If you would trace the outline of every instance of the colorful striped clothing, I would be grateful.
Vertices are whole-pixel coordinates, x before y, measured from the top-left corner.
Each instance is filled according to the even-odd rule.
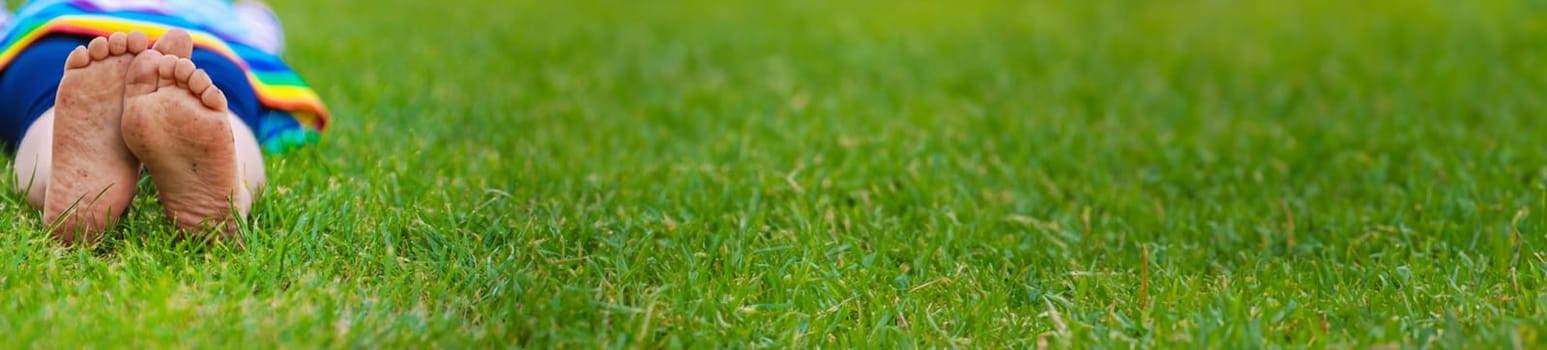
[[[50,34],[105,36],[115,32],[144,31],[153,41],[170,29],[177,28],[189,31],[196,46],[220,54],[244,69],[259,101],[271,110],[254,129],[265,151],[280,152],[315,141],[328,124],[330,114],[316,92],[276,55],[254,47],[246,39],[246,34],[236,21],[222,16],[235,16],[227,0],[33,0],[20,8],[6,27],[0,41],[0,74],[4,74],[18,54],[34,42]]]

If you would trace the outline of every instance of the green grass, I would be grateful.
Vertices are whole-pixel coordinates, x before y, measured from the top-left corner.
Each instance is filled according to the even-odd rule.
[[[1498,348],[1547,345],[1547,141],[1547,3],[1537,1],[1372,0],[990,1],[321,1],[273,1],[289,27],[289,60],[319,89],[338,117],[319,145],[268,159],[273,189],[255,207],[246,249],[198,248],[174,240],[153,201],[143,197],[122,230],[95,250],[58,248],[19,195],[0,197],[0,257],[0,324],[7,347],[392,347],[437,343],[445,347],[1041,347],[1359,347],[1382,345]]]

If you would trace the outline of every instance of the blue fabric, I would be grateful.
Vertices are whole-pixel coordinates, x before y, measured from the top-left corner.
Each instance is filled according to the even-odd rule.
[[[59,81],[63,74],[64,63],[70,52],[79,46],[87,44],[91,38],[87,37],[64,35],[52,35],[37,42],[25,49],[7,69],[0,73],[0,142],[4,143],[7,151],[14,152],[29,127],[46,111],[54,106]],[[255,134],[264,127],[263,120],[274,112],[262,105],[241,68],[219,54],[204,49],[195,49],[192,58],[196,66],[206,71],[215,86],[225,92],[230,110],[243,120]]]

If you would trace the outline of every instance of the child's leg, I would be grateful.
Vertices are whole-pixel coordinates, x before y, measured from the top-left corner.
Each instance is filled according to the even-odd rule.
[[[211,223],[221,224],[220,233],[230,233],[232,213],[245,217],[254,196],[266,182],[260,147],[248,123],[256,123],[261,108],[238,66],[204,51],[194,59],[217,72],[218,79],[212,83],[211,75],[194,69],[193,61],[176,59],[194,56],[191,41],[185,32],[172,31],[158,41],[155,51],[145,50],[143,36],[113,35],[103,56],[95,52],[103,45],[93,45],[76,59],[69,50],[78,44],[70,37],[44,39],[19,55],[12,67],[23,67],[0,77],[0,86],[9,93],[0,95],[0,137],[18,148],[15,167],[18,190],[27,192],[29,203],[44,209],[50,221],[63,211],[49,205],[102,179],[124,177],[97,191],[90,204],[102,203],[100,195],[109,194],[111,206],[86,206],[90,209],[112,208],[104,215],[95,215],[89,220],[65,220],[86,229],[87,239],[93,238],[126,207],[138,176],[138,159],[131,168],[112,166],[115,149],[134,145],[130,158],[141,156],[148,162],[169,213],[182,228],[202,231]],[[131,56],[127,71],[137,63],[152,70],[132,74],[105,72],[101,67],[117,67],[103,62],[120,60],[119,51],[141,53]],[[66,72],[65,78],[38,77],[31,73]],[[117,107],[117,113],[86,113],[81,111]],[[235,92],[228,105],[220,86]],[[55,234],[75,233],[74,225]],[[254,116],[245,121],[234,112]],[[68,180],[60,178],[61,174],[77,174]],[[77,239],[72,235],[62,235],[67,242]],[[91,74],[81,74],[92,66]],[[123,96],[134,96],[133,103]]]
[[[49,175],[51,169],[53,133],[54,110],[50,108],[32,124],[18,146],[14,161],[17,190],[25,193],[29,204],[36,208],[43,208]]]
[[[260,145],[257,140],[254,133],[241,118],[233,114],[229,114],[228,117],[235,144],[235,149],[241,176],[241,184],[251,195],[246,199],[250,202],[253,196],[259,194],[266,185],[266,173]],[[239,207],[250,207],[250,203],[237,203]]]

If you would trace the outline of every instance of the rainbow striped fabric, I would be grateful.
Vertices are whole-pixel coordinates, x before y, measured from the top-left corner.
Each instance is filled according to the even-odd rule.
[[[329,123],[329,113],[316,92],[278,57],[246,45],[233,38],[222,37],[218,33],[179,17],[151,11],[111,11],[89,6],[89,2],[62,2],[48,5],[35,11],[27,11],[20,17],[14,19],[9,31],[0,40],[0,71],[10,68],[9,64],[30,44],[50,34],[68,34],[92,36],[106,36],[114,32],[143,31],[154,41],[170,29],[179,28],[189,31],[196,47],[207,49],[225,56],[244,69],[261,103],[275,111],[265,117],[256,131],[265,151],[283,152],[315,141]]]

